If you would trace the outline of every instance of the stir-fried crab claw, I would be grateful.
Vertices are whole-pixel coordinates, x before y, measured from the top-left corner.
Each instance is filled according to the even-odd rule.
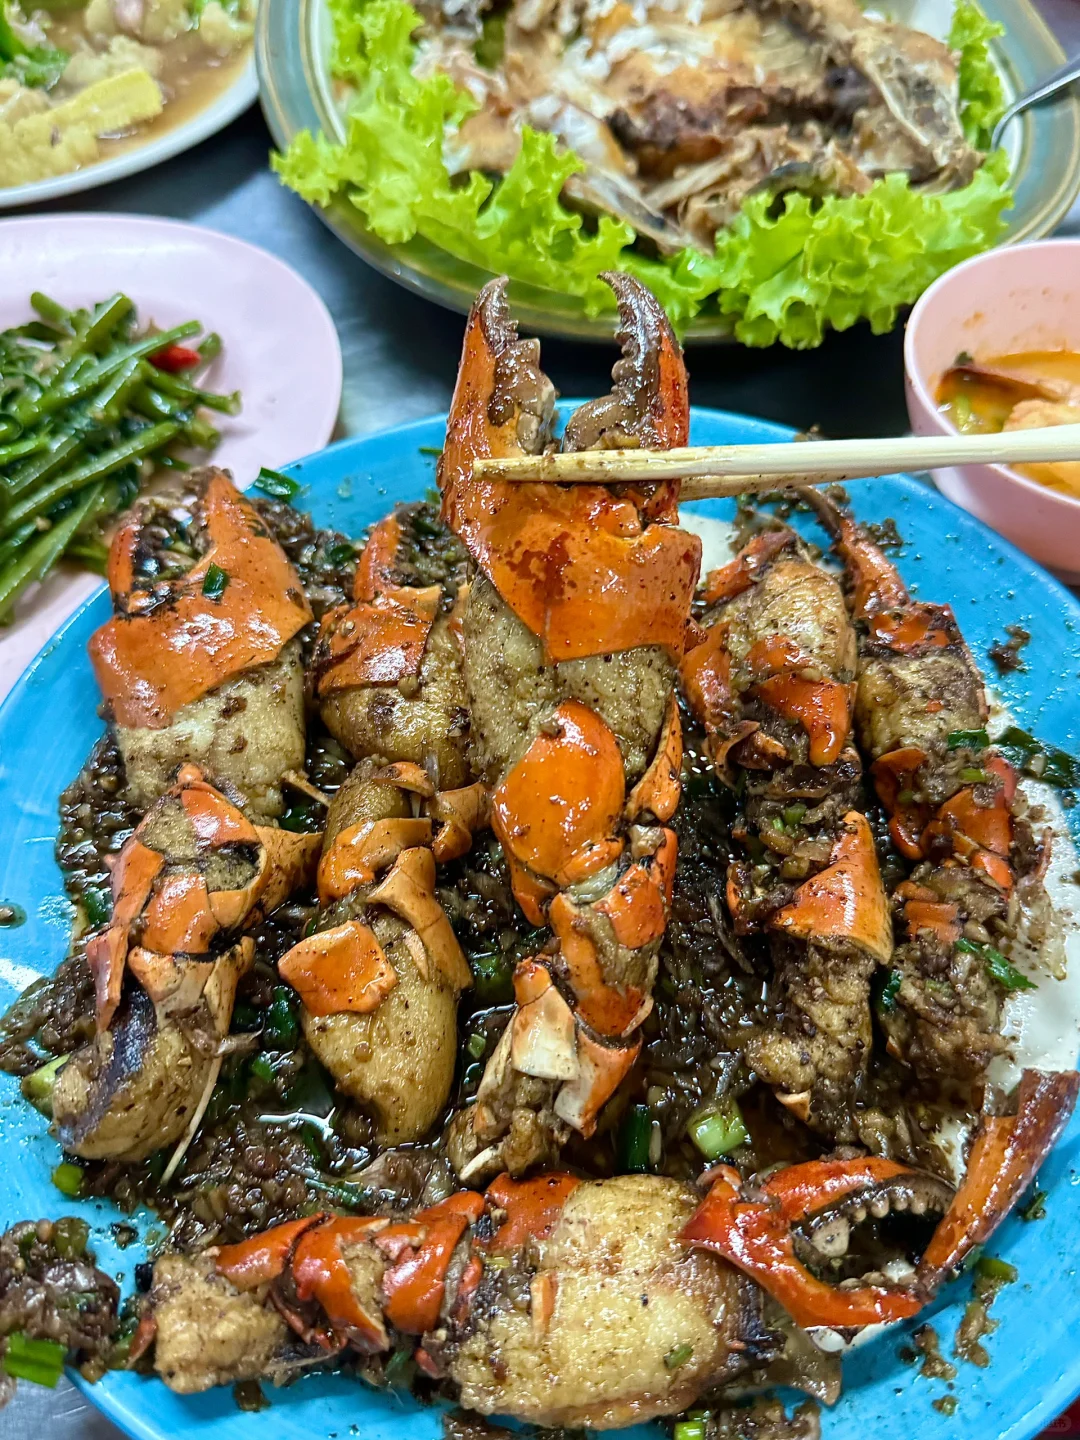
[[[113,909],[109,925],[89,938],[85,951],[95,980],[98,1038],[75,1054],[59,1073],[52,1096],[53,1116],[65,1148],[89,1158],[118,1157],[137,1159],[195,1129],[221,1064],[221,1043],[229,1030],[237,982],[253,961],[253,941],[245,934],[294,891],[313,879],[321,837],[252,824],[241,810],[207,782],[195,766],[183,766],[173,787],[151,808],[121,850],[112,872]]]
[[[668,523],[677,513],[675,489],[615,494],[602,487],[521,485],[473,479],[474,459],[541,451],[549,442],[554,392],[539,367],[538,343],[519,340],[506,305],[504,280],[483,289],[470,316],[439,474],[445,515],[480,569],[464,607],[461,626],[475,746],[481,770],[492,786],[491,824],[504,850],[516,899],[532,925],[550,925],[556,939],[520,965],[515,980],[516,1011],[488,1065],[474,1104],[455,1124],[450,1151],[461,1176],[473,1181],[507,1167],[514,1174],[555,1155],[569,1128],[591,1135],[598,1115],[637,1057],[671,898],[677,842],[667,826],[679,802],[682,745],[671,667],[681,654],[700,553],[699,541]],[[567,427],[568,445],[636,444],[668,447],[686,442],[688,424],[686,378],[679,346],[654,297],[627,275],[607,276],[619,303],[624,354],[615,366],[613,394],[578,411]]]
[[[487,824],[487,795],[482,784],[438,793],[426,771],[408,760],[385,765],[369,760],[358,765],[331,803],[318,875],[320,910],[313,930],[279,960],[279,973],[300,995],[302,1024],[309,1043],[342,1090],[372,1113],[384,1143],[418,1139],[443,1111],[453,1078],[458,994],[471,983],[471,971],[435,891],[436,865],[466,852],[475,831]]]
[[[257,814],[271,816],[281,811],[280,776],[302,765],[304,750],[303,680],[297,633],[313,618],[299,578],[249,501],[238,493],[226,472],[211,470],[196,478],[191,528],[198,559],[179,577],[156,579],[154,496],[139,504],[118,532],[109,551],[108,577],[116,614],[92,636],[88,650],[115,728],[131,798],[144,808],[167,788],[180,762],[195,762],[214,778],[233,785]]]
[[[752,1066],[791,1111],[816,1128],[844,1141],[858,1139],[852,1101],[872,1051],[870,988],[874,968],[889,961],[892,951],[891,923],[870,826],[861,810],[860,761],[850,739],[857,648],[837,581],[809,560],[792,530],[776,529],[759,532],[731,562],[705,577],[704,613],[681,665],[682,686],[691,710],[706,732],[706,751],[721,777],[739,791],[742,807],[732,831],[748,856],[729,865],[726,887],[728,904],[737,934],[766,933],[781,1021],[750,1037],[746,1054]]]
[[[1068,1121],[1074,1105],[1080,1077],[1073,1072],[1049,1075],[1025,1070],[1018,1090],[1016,1116],[983,1116],[972,1144],[963,1184],[955,1194],[940,1179],[881,1157],[813,1161],[781,1169],[761,1180],[744,1182],[731,1166],[718,1166],[707,1197],[680,1236],[686,1243],[717,1253],[755,1279],[801,1326],[846,1328],[905,1319],[920,1311],[976,1245],[984,1243],[1020,1198]],[[845,1255],[853,1229],[868,1219],[882,1219],[892,1211],[942,1216],[915,1269],[907,1265],[908,1280],[890,1282],[881,1274],[836,1285],[813,1272]]]
[[[506,279],[490,282],[478,296],[470,314],[439,472],[444,517],[508,606],[542,643],[545,664],[658,644],[677,657],[682,652],[686,617],[698,574],[700,542],[670,525],[649,523],[653,496],[643,507],[600,486],[551,486],[473,479],[475,459],[539,453],[549,442],[555,391],[539,369],[539,343],[519,340],[505,300]],[[633,379],[621,374],[609,402],[597,402],[580,427],[568,426],[572,441],[604,443],[605,417],[615,418],[620,438],[663,449],[687,443],[689,417],[686,382],[680,349],[658,303],[640,284],[624,274],[604,276],[616,291]],[[665,518],[671,514],[675,498],[666,490],[660,508]]]
[[[456,629],[462,595],[449,586],[419,583],[409,552],[416,539],[417,507],[400,506],[373,528],[358,563],[351,602],[332,609],[323,618],[312,664],[315,691],[326,726],[358,760],[371,755],[425,766],[440,787],[460,787],[467,781],[468,712]]]
[[[893,964],[897,978],[882,1016],[891,1050],[929,1080],[966,1090],[979,1081],[990,1059],[1003,1048],[999,1023],[1005,990],[1031,983],[1006,958],[1012,950],[1041,951],[1051,971],[1059,944],[1041,877],[1049,860],[1049,835],[1035,837],[1018,801],[1015,771],[989,743],[985,728],[988,710],[982,679],[949,607],[912,599],[895,567],[866,533],[817,490],[805,494],[832,535],[846,568],[859,647],[855,724],[878,795],[888,816],[891,840],[912,869],[892,895],[900,944]]]
[[[757,1320],[754,1288],[720,1259],[681,1245],[677,1235],[694,1210],[695,1192],[675,1181],[657,1176],[628,1176],[592,1182],[553,1172],[520,1183],[503,1174],[482,1194],[464,1191],[401,1219],[312,1216],[192,1259],[167,1255],[155,1267],[146,1338],[156,1333],[155,1368],[172,1388],[185,1393],[247,1377],[288,1375],[289,1365],[315,1364],[348,1346],[367,1355],[404,1350],[428,1376],[447,1380],[468,1409],[543,1425],[613,1427],[681,1411],[711,1386],[768,1357],[770,1341]],[[229,1339],[240,1332],[258,1338],[241,1352]]]

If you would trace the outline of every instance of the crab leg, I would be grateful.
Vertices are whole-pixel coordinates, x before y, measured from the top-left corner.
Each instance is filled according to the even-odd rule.
[[[128,791],[134,803],[144,809],[169,787],[180,763],[192,762],[242,795],[252,813],[271,818],[282,811],[281,776],[302,766],[304,757],[304,697],[298,632],[313,618],[299,579],[277,542],[268,535],[254,507],[237,492],[225,471],[208,470],[197,476],[191,528],[200,557],[179,578],[157,581],[152,521],[159,501],[152,497],[137,505],[112,542],[107,574],[116,614],[90,638],[90,655],[124,760]]]
[[[455,1067],[457,996],[472,982],[469,967],[435,893],[436,866],[467,853],[474,832],[488,826],[488,795],[481,783],[470,784],[465,750],[468,722],[458,634],[462,595],[437,585],[416,584],[418,506],[399,506],[373,528],[358,562],[352,602],[324,617],[313,661],[314,684],[324,720],[360,762],[330,805],[318,879],[320,908],[313,931],[278,962],[280,973],[300,994],[302,1024],[309,1043],[342,1090],[372,1113],[383,1145],[414,1140],[426,1132],[445,1107]]]
[[[1016,1116],[983,1115],[970,1150],[965,1180],[954,1196],[940,1180],[881,1157],[814,1161],[781,1169],[760,1181],[745,1181],[729,1165],[716,1168],[708,1195],[680,1235],[684,1242],[722,1256],[761,1284],[804,1327],[852,1327],[910,1318],[928,1302],[975,1246],[986,1242],[1020,1198],[1066,1125],[1074,1107],[1080,1078],[1075,1072],[1049,1075],[1025,1070],[1018,1090]],[[846,1237],[852,1215],[859,1224],[869,1213],[884,1216],[894,1207],[918,1215],[933,1209],[942,1216],[923,1254],[911,1285],[887,1287],[879,1282],[838,1286],[816,1277],[800,1257],[796,1226],[830,1223],[834,1237],[838,1220]],[[815,1249],[803,1239],[803,1253]]]
[[[313,1216],[195,1258],[167,1255],[155,1265],[148,1329],[156,1331],[155,1368],[170,1387],[185,1394],[243,1378],[283,1373],[290,1332],[308,1347],[306,1363],[318,1362],[349,1346],[365,1354],[406,1351],[426,1375],[447,1380],[467,1408],[538,1424],[609,1428],[679,1411],[762,1356],[755,1290],[724,1261],[678,1243],[696,1203],[695,1191],[669,1178],[633,1175],[591,1182],[555,1172],[519,1182],[501,1174],[483,1195],[465,1190],[401,1220]],[[248,1338],[243,1348],[228,1342],[240,1334]]]
[[[312,880],[321,838],[254,824],[192,765],[184,765],[171,789],[154,804],[121,850],[112,873],[113,909],[109,926],[90,937],[85,948],[96,986],[98,1032],[93,1042],[75,1053],[59,1072],[51,1098],[56,1130],[66,1150],[88,1158],[138,1159],[192,1131],[221,1065],[221,1043],[229,1031],[237,983],[253,960],[254,944],[247,932],[291,893]]]
[[[879,798],[888,814],[891,840],[910,868],[892,897],[898,940],[891,983],[880,1016],[891,1050],[937,1090],[968,1092],[982,1079],[989,1061],[1004,1048],[999,1020],[1007,989],[1031,985],[1006,959],[1026,928],[1051,962],[1061,941],[1041,878],[1049,859],[1050,834],[1035,836],[1023,815],[1012,767],[989,743],[985,728],[988,710],[983,681],[949,607],[912,600],[895,568],[868,536],[823,496],[807,494],[835,541],[848,573],[851,611],[860,637],[855,726]]]
[[[314,686],[322,717],[330,732],[359,760],[371,755],[425,766],[438,787],[463,787],[469,779],[466,751],[468,712],[457,633],[462,595],[451,586],[417,584],[415,559],[419,506],[399,506],[374,528],[361,556],[354,581],[353,602],[330,611],[323,619],[313,661]]]
[[[469,967],[435,892],[436,863],[465,852],[475,830],[487,825],[487,797],[481,785],[438,793],[425,770],[408,761],[382,766],[370,759],[357,766],[330,804],[318,878],[320,907],[314,930],[279,960],[280,975],[299,992],[304,1036],[340,1088],[374,1114],[381,1144],[415,1140],[426,1132],[445,1107],[455,1069],[457,997],[472,982]]]
[[[837,582],[806,559],[793,532],[781,530],[760,533],[732,562],[706,577],[704,622],[682,662],[681,679],[690,707],[706,732],[706,750],[720,775],[743,793],[742,813],[732,832],[750,854],[729,867],[726,891],[737,934],[767,934],[781,1023],[752,1035],[746,1051],[751,1066],[801,1119],[839,1140],[857,1139],[852,1103],[871,1050],[870,981],[876,966],[888,962],[893,948],[889,918],[870,827],[859,807],[861,766],[849,738],[854,687],[855,639]]]
[[[680,797],[681,737],[673,690],[673,663],[680,657],[700,553],[699,541],[672,526],[677,498],[673,489],[616,494],[599,487],[516,486],[472,479],[476,457],[537,452],[548,445],[555,393],[540,369],[537,342],[519,340],[505,302],[505,282],[496,280],[481,291],[470,316],[439,474],[445,516],[479,567],[460,617],[475,757],[492,792],[491,821],[507,861],[514,895],[530,924],[551,926],[555,938],[520,964],[515,980],[516,1009],[491,1058],[472,1107],[456,1118],[450,1156],[463,1179],[476,1180],[506,1168],[514,1175],[555,1156],[571,1129],[590,1136],[601,1109],[637,1059],[671,897],[676,848],[669,822]],[[659,305],[639,284],[623,274],[608,277],[619,302],[623,348],[610,396],[582,408],[567,425],[567,445],[678,445],[687,438],[689,412],[681,352]]]

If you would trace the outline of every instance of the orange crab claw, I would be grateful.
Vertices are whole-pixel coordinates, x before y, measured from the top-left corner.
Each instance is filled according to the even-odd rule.
[[[659,939],[665,931],[672,898],[677,851],[677,839],[673,831],[662,830],[654,853],[637,861],[629,867],[612,889],[594,908],[609,918],[617,943],[634,950]]]
[[[394,785],[398,788],[429,799],[435,795],[435,786],[427,772],[419,765],[409,761],[398,761],[382,767],[372,773],[370,777],[371,782]]]
[[[518,484],[473,478],[472,463],[482,457],[508,457],[542,449],[550,425],[552,390],[539,370],[537,344],[518,340],[505,300],[506,279],[490,282],[478,295],[468,320],[461,362],[438,472],[444,517],[507,604],[542,643],[547,664],[657,644],[677,658],[682,652],[686,619],[700,563],[700,540],[665,524],[645,524],[633,500],[616,497],[603,487]]]
[[[398,983],[398,976],[372,931],[358,920],[350,921],[307,937],[294,945],[278,963],[279,974],[295,989],[310,1013],[319,1016],[344,1012],[367,1013],[375,1009]]]
[[[959,915],[959,907],[954,903],[932,902],[920,899],[910,899],[903,907],[904,919],[910,935],[915,936],[920,930],[929,931],[946,946],[950,947],[961,937],[963,928]]]
[[[555,1081],[571,1079],[577,1074],[576,1038],[573,1012],[555,985],[547,968],[537,960],[525,959],[517,966],[514,977],[516,1008],[511,1021],[511,1059],[516,1070],[533,1077]]]
[[[616,338],[624,353],[613,369],[613,388],[609,395],[580,406],[565,426],[564,448],[568,451],[603,448],[640,448],[662,450],[685,446],[689,440],[690,415],[687,373],[681,350],[663,308],[642,284],[625,272],[607,272],[602,276],[614,291],[618,303],[620,323]],[[622,487],[621,493],[630,495],[647,519],[678,523],[678,481],[650,487]]]
[[[129,951],[127,964],[131,972],[155,1004],[173,1010],[191,1010],[203,994],[214,968],[214,962],[206,960],[198,961],[160,953],[136,946]]]
[[[890,835],[898,849],[907,859],[916,860],[923,857],[921,836],[930,817],[929,806],[900,798],[914,791],[918,772],[928,759],[927,753],[920,748],[908,747],[890,752],[880,757],[870,769],[877,793],[890,819]]]
[[[612,731],[596,713],[575,700],[560,705],[552,718],[555,734],[540,733],[497,790],[492,798],[492,826],[505,851],[521,864],[562,887],[595,874],[618,858],[624,843],[614,835],[625,801],[624,769],[618,743]]]
[[[171,793],[179,795],[182,807],[193,828],[197,843],[211,847],[219,847],[228,844],[256,844],[258,837],[255,828],[238,807],[207,782],[198,767],[192,764],[184,764],[178,772],[176,783]]]
[[[1075,1072],[1047,1073],[1025,1069],[1019,1086],[1017,1115],[1013,1117],[985,1116],[981,1122],[969,1156],[964,1180],[946,1216],[941,1220],[919,1264],[916,1280],[921,1292],[929,1298],[975,1247],[985,1242],[1020,1198],[1068,1123],[1080,1088],[1080,1076]]]
[[[108,1028],[119,1005],[128,949],[127,928],[114,925],[87,940],[86,957],[95,985],[96,1028],[101,1032]]]
[[[253,1290],[280,1277],[284,1272],[298,1240],[309,1229],[324,1222],[328,1217],[322,1212],[293,1221],[286,1222],[236,1244],[219,1247],[214,1257],[215,1269],[237,1289],[243,1291]]]
[[[873,641],[899,653],[908,653],[929,648],[945,648],[959,638],[954,618],[950,609],[944,606],[909,603],[901,613],[881,613],[872,615],[869,621],[869,633]]]
[[[550,1173],[523,1180],[515,1180],[507,1174],[500,1175],[486,1188],[485,1197],[489,1205],[505,1213],[506,1218],[485,1247],[495,1253],[507,1253],[518,1249],[530,1239],[538,1241],[548,1238],[554,1229],[570,1196],[582,1182],[577,1177],[563,1173]]]
[[[922,839],[924,850],[932,846],[936,840],[947,840],[955,854],[989,875],[1006,890],[1011,889],[1013,878],[1011,868],[1006,862],[1011,849],[1013,834],[1012,805],[1016,787],[1016,773],[1002,756],[994,754],[985,759],[983,768],[1000,781],[988,804],[978,803],[982,787],[966,787],[943,804],[924,832]]]
[[[398,589],[394,576],[394,566],[402,538],[401,526],[395,514],[391,511],[372,530],[358,561],[354,579],[353,598],[361,602],[372,602],[378,594]]]
[[[394,1259],[382,1277],[385,1317],[402,1333],[420,1335],[434,1329],[438,1322],[445,1291],[446,1278],[454,1250],[466,1229],[480,1218],[485,1207],[483,1198],[474,1192],[465,1191],[452,1195],[445,1201],[421,1211],[403,1226],[390,1225],[374,1242]]]
[[[761,681],[755,688],[761,699],[783,717],[801,725],[809,737],[808,760],[814,766],[829,766],[838,759],[849,735],[855,685],[827,680],[810,680],[795,674],[784,674]]]
[[[710,760],[719,771],[723,771],[729,753],[735,745],[753,735],[758,729],[757,721],[737,720],[738,704],[732,685],[732,664],[726,625],[721,621],[705,632],[704,638],[687,650],[680,664],[680,679],[683,691],[692,713],[705,729],[708,738],[706,747]]]
[[[713,570],[706,576],[702,593],[705,604],[710,607],[729,601],[750,588],[761,574],[782,551],[795,543],[797,537],[790,529],[782,528],[763,532],[756,536],[726,565]]]
[[[631,823],[646,815],[650,815],[662,824],[670,820],[677,810],[681,794],[681,775],[683,755],[682,731],[677,701],[673,692],[668,699],[662,729],[652,761],[629,795],[624,811],[624,818]]]
[[[254,508],[238,493],[225,473],[217,471],[208,484],[201,506],[210,548],[190,571],[169,584],[171,602],[138,614],[137,592],[114,590],[114,600],[128,610],[114,616],[92,636],[88,649],[99,685],[117,721],[124,726],[163,729],[180,709],[244,670],[274,661],[290,639],[313,617],[299,579],[277,542],[268,536]],[[126,525],[118,538],[121,553],[113,570],[119,583],[131,583],[132,529]],[[226,576],[225,588],[204,587],[211,566]]]
[[[340,831],[322,857],[318,867],[318,892],[321,905],[326,905],[349,894],[359,886],[372,883],[377,872],[392,863],[402,851],[415,847],[429,845],[432,838],[432,822],[425,818],[389,818],[359,822]]]
[[[197,872],[180,872],[166,877],[157,887],[145,911],[142,941],[146,948],[166,954],[184,953],[199,954],[206,953],[219,928],[211,909],[205,877]]]
[[[490,792],[480,781],[460,789],[441,791],[432,798],[427,806],[428,814],[441,826],[432,844],[432,853],[437,863],[444,864],[467,853],[471,847],[473,836],[490,823]]]
[[[315,1300],[322,1306],[332,1327],[345,1334],[360,1349],[369,1353],[385,1350],[390,1345],[382,1316],[366,1309],[357,1295],[342,1247],[368,1242],[387,1226],[386,1220],[379,1218],[349,1218],[339,1217],[309,1228],[298,1239],[291,1267],[297,1296],[301,1301]]]
[[[599,1113],[636,1062],[642,1046],[641,1036],[631,1045],[617,1046],[602,1044],[591,1036],[583,1027],[578,1026],[578,1076],[561,1087],[554,1101],[554,1108],[557,1115],[587,1139],[594,1133]]]
[[[615,986],[605,980],[596,944],[589,934],[586,914],[573,903],[565,893],[559,893],[551,903],[549,921],[560,943],[561,954],[570,978],[580,1017],[597,1033],[606,1036],[627,1036],[642,1022],[651,1008],[652,1000],[641,987],[636,985]]]
[[[388,874],[370,894],[371,903],[384,905],[413,927],[422,941],[429,957],[451,985],[459,991],[472,985],[472,975],[460,945],[447,917],[435,894],[435,863],[430,851],[422,847],[400,852]]]
[[[769,926],[803,940],[830,940],[849,941],[868,951],[884,964],[890,960],[893,948],[891,924],[872,833],[868,821],[860,812],[850,811],[844,817],[844,827],[834,846],[828,867],[799,886],[792,902],[769,920]]]
[[[761,1188],[766,1192],[763,1200],[743,1198],[739,1173],[728,1166],[720,1166],[708,1195],[679,1236],[687,1244],[719,1254],[760,1284],[804,1328],[823,1326],[846,1328],[900,1320],[917,1313],[924,1302],[912,1292],[865,1285],[843,1291],[817,1278],[796,1258],[791,1223],[811,1211],[882,1178],[911,1172],[893,1162],[872,1158],[867,1160],[815,1162],[784,1168]]]

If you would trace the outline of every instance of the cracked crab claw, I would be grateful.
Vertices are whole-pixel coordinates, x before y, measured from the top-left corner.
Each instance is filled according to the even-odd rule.
[[[583,404],[567,422],[563,448],[569,451],[618,448],[671,449],[689,444],[689,402],[687,376],[681,350],[663,308],[649,291],[630,274],[609,271],[602,276],[616,295],[620,321],[617,338],[624,352],[612,370],[613,387],[609,395]],[[648,487],[644,492],[628,486],[622,493],[633,496],[647,519],[677,523],[678,481]]]
[[[506,279],[490,282],[479,294],[470,315],[438,473],[445,518],[507,605],[541,642],[548,663],[658,644],[676,658],[682,652],[686,619],[700,561],[700,541],[671,525],[651,523],[650,502],[640,510],[631,496],[618,497],[603,487],[523,484],[473,478],[474,460],[542,452],[549,440],[555,391],[540,369],[537,342],[519,340],[505,300]],[[666,375],[682,361],[672,338],[664,363]],[[667,516],[672,506],[671,496],[657,506]]]

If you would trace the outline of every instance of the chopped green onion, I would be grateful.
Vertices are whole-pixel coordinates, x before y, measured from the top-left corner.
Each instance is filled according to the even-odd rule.
[[[484,1035],[480,1032],[474,1032],[468,1039],[466,1046],[468,1053],[475,1059],[479,1059],[485,1052],[487,1047],[487,1043]]]
[[[402,1347],[394,1350],[385,1365],[383,1374],[385,1381],[390,1388],[403,1389],[408,1388],[414,1370],[413,1351],[411,1347]]]
[[[279,827],[295,833],[310,833],[320,829],[316,819],[322,814],[322,808],[314,799],[303,799],[295,802],[288,807],[279,819]]]
[[[98,928],[108,923],[111,917],[112,907],[110,890],[103,886],[90,886],[83,895],[83,903],[87,918],[92,928]]]
[[[900,971],[891,968],[880,993],[879,1000],[880,1009],[885,1013],[889,1013],[895,1010],[898,996],[902,981],[902,976]]]
[[[673,1434],[673,1440],[705,1440],[706,1426],[704,1419],[689,1419],[675,1423]]]
[[[83,1180],[83,1171],[78,1165],[64,1161],[53,1169],[51,1178],[54,1185],[59,1191],[69,1198],[77,1198],[82,1194]]]
[[[1021,973],[1002,953],[992,946],[975,943],[964,937],[955,942],[956,948],[964,952],[976,955],[983,959],[988,975],[1009,992],[1037,988],[1034,983]]]
[[[253,486],[271,498],[289,503],[297,496],[302,488],[300,482],[281,472],[262,466]]]
[[[31,1339],[23,1331],[15,1331],[7,1337],[6,1346],[3,1356],[3,1367],[9,1376],[54,1389],[62,1373],[66,1353],[65,1348],[60,1342],[49,1339]]]
[[[959,775],[959,779],[966,784],[978,784],[987,783],[990,778],[986,771],[980,768],[968,767],[960,770]]]
[[[229,582],[229,577],[226,571],[213,562],[208,567],[202,583],[202,594],[213,600],[220,600]]]
[[[264,1055],[260,1054],[251,1059],[250,1070],[254,1076],[265,1083],[269,1084],[273,1082],[275,1070],[272,1062]]]
[[[807,812],[807,806],[802,803],[797,803],[784,808],[783,812],[783,820],[786,825],[793,828],[801,822]]]
[[[989,738],[985,728],[975,730],[959,730],[949,733],[946,741],[949,751],[965,748],[975,751],[985,750],[989,745]]]
[[[89,1227],[86,1221],[78,1217],[67,1216],[57,1220],[53,1227],[52,1241],[59,1258],[71,1261],[82,1258],[86,1253],[89,1236]]]
[[[1015,1282],[1018,1277],[1018,1272],[1015,1266],[999,1258],[983,1254],[978,1260],[975,1268],[978,1275],[983,1278],[1010,1284]]]
[[[1057,788],[1067,789],[1080,788],[1080,761],[1060,748],[1041,744],[1027,732],[1014,726],[1006,729],[997,742],[999,748],[1016,768],[1027,771],[1043,782]]]
[[[687,1134],[706,1159],[714,1160],[747,1142],[750,1138],[737,1104],[731,1099],[720,1104],[706,1107],[692,1116],[687,1126]]]
[[[646,1173],[650,1168],[650,1148],[652,1133],[652,1115],[648,1105],[636,1104],[629,1108],[618,1131],[617,1151],[620,1168],[624,1173]]]
[[[336,542],[325,550],[325,559],[334,566],[346,565],[357,558],[357,552],[352,542]]]
[[[509,954],[500,950],[495,950],[471,954],[468,961],[472,970],[475,996],[486,1005],[505,1003],[512,998],[513,960]]]
[[[279,985],[274,988],[270,1005],[266,1009],[262,1033],[262,1043],[266,1048],[278,1050],[290,1050],[295,1048],[299,1035],[299,1028],[292,990],[289,986]]]
[[[1031,1197],[1019,1212],[1021,1219],[1028,1222],[1033,1222],[1045,1218],[1046,1212],[1046,1193],[1036,1190]]]
[[[664,1360],[665,1367],[670,1371],[679,1369],[690,1360],[693,1354],[693,1345],[684,1343],[674,1347],[665,1355]]]
[[[1008,992],[1036,989],[1036,985],[1024,975],[1000,952],[991,946],[983,946],[983,954],[988,974]]]
[[[417,451],[422,455],[432,456],[437,457],[441,455],[442,451],[441,447],[429,446],[420,446]]]
[[[58,1073],[69,1057],[65,1054],[54,1058],[38,1069],[23,1078],[21,1085],[21,1090],[24,1097],[44,1114],[51,1116],[52,1096]]]

